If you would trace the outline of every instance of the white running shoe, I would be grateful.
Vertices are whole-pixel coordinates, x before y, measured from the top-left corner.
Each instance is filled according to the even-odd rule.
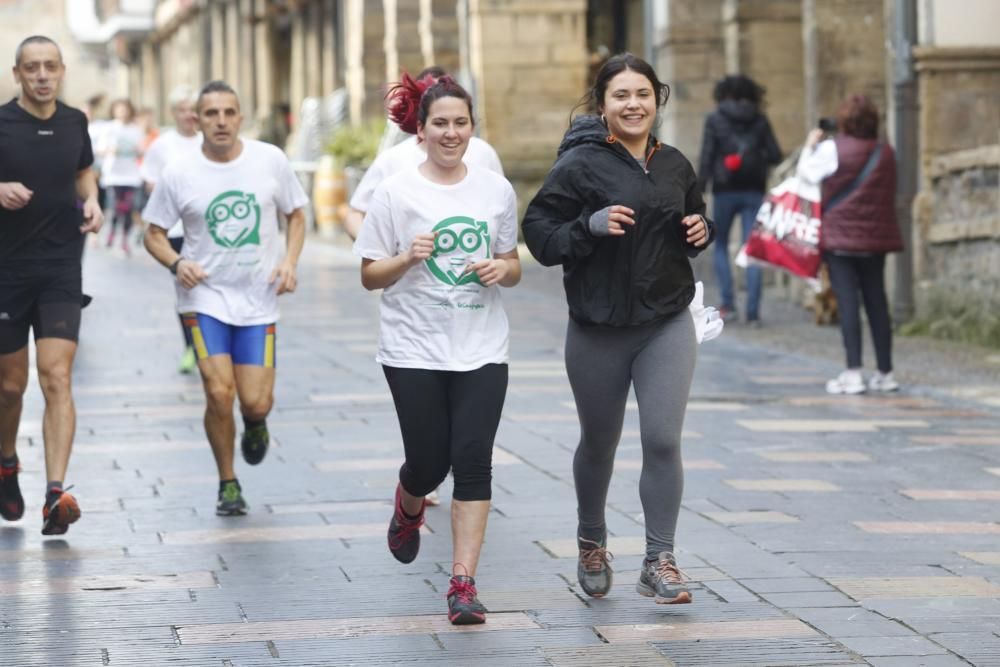
[[[900,387],[899,383],[895,380],[891,371],[887,373],[878,372],[869,379],[868,388],[874,392],[890,392],[897,391]]]
[[[440,496],[436,488],[435,490],[431,492],[425,496],[425,502],[427,506],[432,506],[434,507],[442,505],[441,504]]]
[[[851,395],[864,393],[866,389],[863,377],[860,370],[853,369],[849,369],[840,373],[836,378],[829,380],[826,384],[826,391],[830,394],[849,394]]]

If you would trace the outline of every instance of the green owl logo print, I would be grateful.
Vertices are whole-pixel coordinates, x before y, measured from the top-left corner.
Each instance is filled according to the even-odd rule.
[[[431,230],[437,233],[434,251],[425,262],[432,275],[444,284],[451,286],[465,285],[473,283],[483,285],[475,272],[465,273],[466,268],[470,265],[490,257],[490,248],[491,242],[487,222],[479,221],[467,216],[454,216],[441,221]]]
[[[260,231],[261,211],[254,194],[235,190],[231,190],[223,193],[214,198],[206,210],[205,217],[209,233],[217,244],[226,248],[236,248],[248,245],[260,245]]]

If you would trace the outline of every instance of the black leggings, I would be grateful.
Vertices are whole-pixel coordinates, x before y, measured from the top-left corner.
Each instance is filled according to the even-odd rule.
[[[508,366],[504,364],[488,364],[478,369],[461,372],[403,368],[382,366],[393,397],[402,435],[406,459],[400,470],[400,483],[406,492],[417,497],[425,496],[442,483],[451,469],[454,476],[453,499],[460,501],[491,500],[492,454],[495,435],[499,425],[508,382]]]
[[[862,341],[858,293],[860,292],[871,330],[878,369],[882,373],[892,372],[892,330],[884,282],[885,253],[866,255],[840,255],[828,252],[824,256],[829,268],[831,285],[837,300],[843,342],[846,352],[848,368],[857,369],[862,367]]]
[[[117,227],[121,227],[125,236],[129,233],[133,223],[133,213],[138,209],[139,187],[121,186],[110,187],[112,215],[112,235]]]

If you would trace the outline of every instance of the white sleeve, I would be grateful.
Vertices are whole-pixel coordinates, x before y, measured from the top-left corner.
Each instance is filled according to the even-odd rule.
[[[154,184],[158,181],[164,166],[166,147],[162,137],[155,140],[150,146],[145,154],[143,161],[140,167],[140,174],[144,182]]]
[[[393,223],[390,198],[388,193],[384,187],[377,187],[370,200],[370,205],[365,215],[361,230],[354,244],[353,249],[354,254],[366,259],[377,260],[395,257],[399,252],[397,234]]]
[[[474,136],[470,141],[466,154],[466,159],[468,164],[473,164],[490,170],[502,176],[505,176],[501,162],[497,153],[493,147],[487,142]]]
[[[377,187],[385,178],[386,153],[383,153],[375,159],[365,172],[361,180],[353,193],[349,203],[350,207],[362,212],[367,212],[371,203],[372,197],[374,192]]]
[[[306,207],[311,201],[304,190],[289,161],[283,154],[277,155],[279,175],[278,177],[279,185],[276,201],[280,212],[287,215],[298,209]]]
[[[497,239],[495,247],[495,254],[500,254],[510,252],[517,249],[518,226],[516,193],[509,182],[504,181],[505,189],[504,198],[505,202],[503,212],[498,224]]]
[[[495,149],[487,143],[485,144],[486,152],[486,160],[484,165],[488,168],[501,176],[505,176],[501,161]]]
[[[836,145],[832,139],[825,139],[811,149],[807,148],[803,149],[796,167],[796,176],[812,184],[817,184],[837,171],[838,167],[838,159]]]
[[[154,189],[141,215],[143,220],[158,227],[168,230],[176,223],[181,216],[174,193],[175,185],[167,174]]]

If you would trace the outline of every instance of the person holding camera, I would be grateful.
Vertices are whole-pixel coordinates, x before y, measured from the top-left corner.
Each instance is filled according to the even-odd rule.
[[[748,236],[765,195],[768,169],[781,161],[782,154],[767,117],[759,110],[765,90],[752,79],[744,75],[730,75],[715,84],[714,96],[719,107],[706,118],[699,164],[698,179],[702,192],[711,183],[714,219],[718,238],[714,249],[713,262],[721,293],[720,312],[725,319],[737,314],[728,251],[729,233],[735,217],[740,216],[744,242]],[[747,291],[746,322],[752,326],[759,325],[759,308],[762,289],[762,277],[760,268],[752,266],[747,269]]]
[[[847,368],[826,384],[827,392],[833,394],[859,394],[866,391],[887,392],[899,390],[899,383],[893,378],[891,322],[884,283],[885,255],[903,250],[903,241],[895,216],[896,161],[892,147],[878,138],[879,114],[871,100],[863,95],[851,95],[841,105],[836,116],[836,134],[831,136],[828,122],[810,132],[797,167],[797,176],[821,186],[822,212],[821,250],[829,269],[831,285],[837,300]],[[866,383],[862,374],[862,348],[860,302],[864,305],[874,344],[878,371]]]

